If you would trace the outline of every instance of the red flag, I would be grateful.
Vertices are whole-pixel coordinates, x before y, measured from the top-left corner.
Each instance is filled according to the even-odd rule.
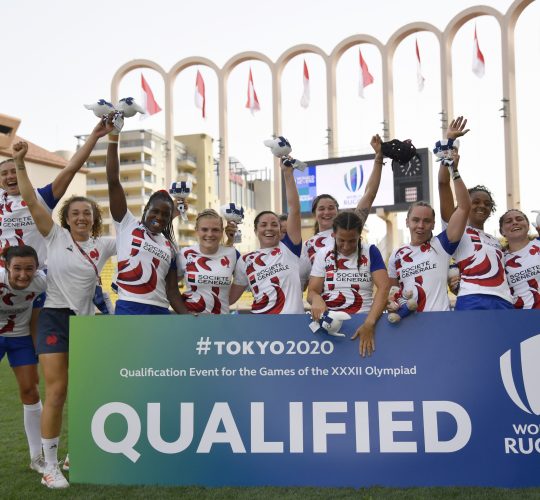
[[[251,68],[250,67],[249,74],[248,84],[247,99],[246,108],[250,109],[250,110],[253,115],[255,111],[259,111],[260,107],[256,92],[254,86]]]
[[[310,85],[308,68],[305,60],[304,59],[303,74],[303,94],[300,103],[303,108],[308,108],[310,101]]]
[[[424,86],[425,79],[422,74],[421,61],[418,43],[417,38],[416,41],[416,47],[417,69],[417,80],[418,90],[419,92],[423,90]]]
[[[476,26],[475,24],[474,38],[473,51],[473,55],[472,70],[475,75],[480,78],[484,77],[485,71],[485,62],[483,54],[480,49],[477,36]]]
[[[359,96],[364,98],[364,88],[373,83],[374,82],[374,78],[369,72],[368,66],[363,58],[360,48],[359,50],[360,73],[359,90]]]
[[[205,118],[205,86],[203,78],[199,70],[197,70],[195,90],[195,105],[197,108],[202,110],[202,117]]]
[[[148,115],[152,115],[157,113],[161,111],[160,107],[157,103],[155,99],[152,91],[150,87],[141,72],[141,79],[143,102],[143,107]]]

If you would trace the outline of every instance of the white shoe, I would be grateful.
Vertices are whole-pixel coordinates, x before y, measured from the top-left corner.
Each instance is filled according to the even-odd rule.
[[[29,466],[30,468],[31,469],[41,474],[43,474],[45,469],[45,463],[43,455],[40,454],[32,459]]]
[[[51,467],[47,466],[42,478],[41,483],[49,488],[54,489],[61,489],[69,487],[69,483],[65,478],[60,469],[58,463]]]
[[[70,454],[67,454],[62,466],[62,468],[64,471],[68,471],[70,470],[69,455]]]

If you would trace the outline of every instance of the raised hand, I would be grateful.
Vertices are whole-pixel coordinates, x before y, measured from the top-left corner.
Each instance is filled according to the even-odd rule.
[[[19,141],[13,145],[13,158],[15,162],[20,161],[24,161],[24,159],[27,153],[28,149],[28,145],[27,143],[23,141]]]
[[[470,129],[466,129],[467,119],[462,116],[459,116],[451,122],[447,129],[447,139],[451,139],[454,140],[458,138],[463,136],[468,133]]]

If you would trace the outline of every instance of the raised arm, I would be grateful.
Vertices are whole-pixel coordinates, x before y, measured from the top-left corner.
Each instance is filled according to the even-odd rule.
[[[292,243],[296,245],[301,244],[301,228],[300,205],[300,201],[298,191],[294,177],[293,170],[291,167],[286,167],[281,160],[281,167],[285,183],[286,196],[288,207],[287,233]]]
[[[19,189],[23,199],[29,208],[31,215],[40,233],[45,237],[49,234],[53,226],[53,221],[51,216],[42,204],[38,200],[33,187],[27,173],[24,159],[28,149],[28,143],[21,141],[13,145],[13,157],[16,167],[16,172]]]
[[[471,206],[471,200],[467,189],[459,173],[458,167],[459,165],[459,156],[457,151],[453,151],[453,158],[454,161],[452,178],[454,183],[454,187],[456,196],[457,206],[450,218],[448,222],[447,231],[446,229],[448,240],[451,242],[456,242],[460,240],[464,232],[467,222]]]
[[[450,219],[455,209],[453,196],[450,184],[450,174],[447,167],[441,162],[438,175],[438,181],[441,217],[443,221],[448,222]],[[447,130],[446,138],[450,140],[455,140],[469,132],[470,129],[466,129],[467,119],[461,116],[459,116],[451,122]]]
[[[106,169],[109,193],[110,207],[111,215],[116,222],[121,222],[123,219],[127,211],[127,204],[125,194],[120,182],[119,169],[118,144],[119,135],[109,135],[109,142],[107,150]]]
[[[95,127],[85,142],[77,151],[70,160],[65,168],[57,175],[52,184],[52,190],[54,198],[58,200],[63,197],[69,185],[76,174],[84,164],[90,155],[99,138],[103,137],[113,129],[112,121],[102,119]]]
[[[370,144],[375,152],[375,156],[373,169],[369,179],[366,185],[366,189],[355,210],[358,216],[365,222],[368,216],[379,189],[381,178],[383,165],[382,140],[378,134],[372,137]]]

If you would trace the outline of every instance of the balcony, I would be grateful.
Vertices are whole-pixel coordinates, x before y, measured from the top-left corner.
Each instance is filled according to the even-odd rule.
[[[127,160],[123,161],[120,161],[120,172],[140,172],[142,169],[146,172],[151,173],[154,171],[154,167],[149,160],[139,161],[141,160]],[[106,168],[104,162],[87,162],[85,166],[89,169],[89,176],[101,174],[106,174]]]
[[[121,185],[125,191],[141,190],[143,188],[152,192],[155,188],[155,184],[148,181],[137,180],[123,181],[121,179]],[[92,183],[87,183],[87,194],[95,194],[104,191],[108,192],[108,184],[105,178],[101,179],[96,179],[96,182]]]
[[[193,171],[197,169],[196,158],[188,154],[180,156],[177,160],[177,168],[179,172],[181,172],[187,170]]]

